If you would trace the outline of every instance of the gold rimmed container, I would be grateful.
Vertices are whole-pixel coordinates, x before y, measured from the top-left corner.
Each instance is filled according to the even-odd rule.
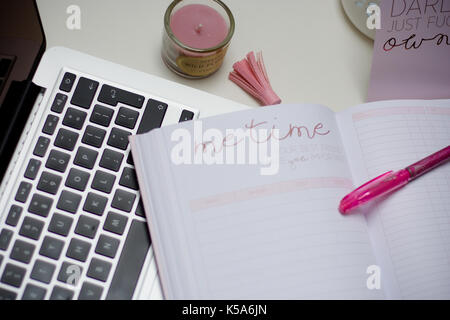
[[[229,8],[221,0],[175,0],[169,6],[166,11],[164,18],[164,27],[162,49],[161,55],[164,62],[172,71],[184,77],[194,79],[204,78],[214,73],[221,67],[235,29],[235,20]],[[171,22],[173,15],[186,5],[198,4],[208,6],[216,11],[223,17],[227,25],[228,31],[224,40],[214,46],[206,48],[195,48],[184,43],[176,37],[171,27]]]

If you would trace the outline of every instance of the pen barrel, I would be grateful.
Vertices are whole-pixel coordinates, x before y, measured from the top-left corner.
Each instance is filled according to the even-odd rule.
[[[405,168],[409,172],[411,180],[416,178],[449,160],[450,160],[450,146],[447,147],[421,160]]]

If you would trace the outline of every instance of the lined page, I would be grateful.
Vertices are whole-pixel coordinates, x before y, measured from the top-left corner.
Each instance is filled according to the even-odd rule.
[[[384,282],[390,298],[421,299],[450,299],[450,162],[419,178],[378,203],[366,216],[374,247],[386,281]],[[355,108],[338,116],[356,183],[360,184],[389,170],[399,170],[449,145],[450,141],[450,101],[406,101],[373,103]]]
[[[208,296],[215,299],[247,299],[251,298],[266,299],[313,299],[317,298],[334,299],[361,298],[375,298],[378,294],[367,289],[366,284],[366,268],[374,262],[366,228],[363,220],[356,217],[345,219],[337,213],[336,208],[340,195],[352,186],[348,179],[329,178],[318,181],[312,179],[292,181],[299,187],[286,193],[278,193],[274,186],[264,186],[269,190],[265,192],[263,197],[254,198],[250,201],[232,203],[219,207],[210,207],[193,213],[194,224],[198,231],[197,240],[203,261],[204,275],[207,286]],[[277,195],[270,196],[273,191]]]
[[[337,210],[339,199],[353,188],[351,177],[333,112],[323,106],[309,105],[290,105],[241,112],[202,120],[203,130],[214,128],[221,130],[243,128],[250,123],[264,123],[260,128],[279,128],[280,136],[285,136],[291,125],[301,129],[302,134],[287,135],[287,139],[280,139],[280,171],[274,175],[261,175],[260,166],[248,164],[232,165],[175,165],[170,162],[171,149],[175,144],[170,137],[175,127],[166,127],[149,135],[164,135],[163,145],[167,145],[165,165],[171,168],[166,180],[174,182],[174,190],[162,190],[157,183],[150,181],[149,193],[154,198],[166,199],[166,193],[175,194],[179,197],[171,210],[147,212],[149,220],[158,222],[158,238],[154,240],[159,268],[174,282],[163,278],[166,299],[308,299],[383,298],[383,292],[367,289],[367,267],[376,262],[371,246],[364,216],[342,217]],[[135,149],[139,148],[143,158],[138,162],[156,164],[137,167],[140,182],[145,172],[158,167],[158,157],[145,150],[149,140],[146,135],[136,137]],[[196,121],[177,126],[193,132]],[[320,124],[319,134],[314,137],[311,130]]]

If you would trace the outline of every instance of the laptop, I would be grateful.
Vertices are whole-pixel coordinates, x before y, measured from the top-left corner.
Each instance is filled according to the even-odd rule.
[[[1,2],[0,65],[1,162],[0,209],[0,299],[163,299],[147,225],[128,141],[128,135],[144,133],[161,126],[194,119],[248,108],[243,105],[63,47],[55,47],[45,51],[45,39],[35,2],[28,0]]]

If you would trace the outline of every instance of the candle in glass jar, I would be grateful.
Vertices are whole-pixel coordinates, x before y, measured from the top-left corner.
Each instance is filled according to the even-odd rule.
[[[172,15],[170,26],[175,36],[184,44],[192,48],[205,49],[219,45],[227,36],[229,29],[225,20],[222,15],[212,8],[206,5],[198,4],[190,4],[181,8]]]
[[[233,34],[235,26],[233,15],[227,6],[220,0],[174,0],[167,9],[164,18],[164,24],[165,32],[163,33],[162,58],[165,64],[173,71],[182,76],[195,79],[209,76],[219,69],[222,64]]]

